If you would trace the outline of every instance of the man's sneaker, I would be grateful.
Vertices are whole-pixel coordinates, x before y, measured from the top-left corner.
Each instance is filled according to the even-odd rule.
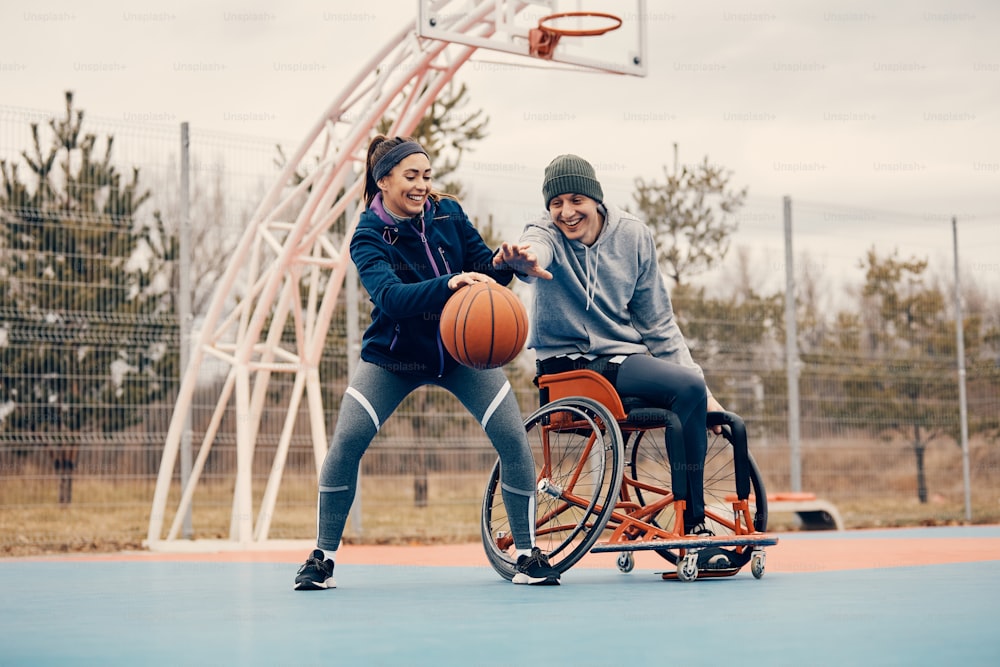
[[[336,583],[333,577],[334,563],[331,559],[324,559],[324,553],[317,548],[299,569],[295,579],[294,590],[322,590],[336,587]]]
[[[720,547],[711,546],[697,550],[697,565],[700,570],[708,571],[717,570],[727,570],[736,567],[730,558],[730,552]]]
[[[547,558],[538,547],[533,547],[530,555],[523,555],[518,557],[516,565],[516,572],[511,581],[516,584],[543,585],[559,585],[560,574],[555,568],[551,567]]]
[[[714,537],[715,533],[707,527],[705,523],[702,522],[692,527],[686,529],[686,535],[692,537]]]
[[[709,546],[697,549],[697,565],[699,570],[711,571],[712,570],[728,570],[734,566],[730,558],[730,552],[720,547],[714,546]],[[701,538],[714,537],[715,533],[703,522],[694,526],[686,531],[688,536]]]

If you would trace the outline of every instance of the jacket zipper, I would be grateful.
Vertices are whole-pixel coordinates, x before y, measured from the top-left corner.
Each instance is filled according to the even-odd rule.
[[[389,346],[390,351],[394,351],[399,338],[400,330],[400,326],[397,322],[394,327],[394,334]]]
[[[445,253],[443,248],[439,246],[438,251],[446,270],[446,273],[452,273],[452,270],[446,258]]]
[[[436,276],[440,278],[441,274],[434,258],[423,228],[424,224],[422,216],[420,222],[421,228],[414,227],[420,238],[431,266]],[[443,376],[444,368],[445,354],[442,341],[439,332],[436,338],[439,357],[439,366],[438,377]],[[447,263],[445,260],[445,265],[447,268]]]

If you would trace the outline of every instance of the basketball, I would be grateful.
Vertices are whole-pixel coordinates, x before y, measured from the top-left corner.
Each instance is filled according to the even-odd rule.
[[[503,366],[515,358],[522,349],[527,337],[528,323],[526,310],[518,297],[509,289],[496,283],[476,283],[459,288],[447,301],[441,314],[440,327],[442,342],[451,356],[463,365],[481,370]]]

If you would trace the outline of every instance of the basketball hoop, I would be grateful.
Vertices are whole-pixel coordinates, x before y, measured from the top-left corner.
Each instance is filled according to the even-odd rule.
[[[598,36],[617,29],[622,25],[622,18],[609,13],[593,12],[564,12],[545,16],[540,19],[537,28],[529,29],[529,54],[544,59],[551,59],[553,52],[562,36],[577,37]],[[595,18],[610,21],[610,24],[591,28],[560,28],[550,24],[566,18]]]

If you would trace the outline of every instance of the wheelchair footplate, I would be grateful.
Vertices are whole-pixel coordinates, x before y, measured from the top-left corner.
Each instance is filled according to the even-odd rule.
[[[676,570],[655,572],[665,580],[693,581],[697,579],[703,579],[733,576],[749,562],[754,578],[761,579],[765,568],[765,552],[763,547],[777,545],[778,538],[761,532],[741,535],[643,540],[618,542],[614,541],[598,542],[591,548],[591,552],[623,552],[619,558],[618,567],[624,572],[630,571],[634,564],[631,552],[651,550],[656,551],[676,551]]]

